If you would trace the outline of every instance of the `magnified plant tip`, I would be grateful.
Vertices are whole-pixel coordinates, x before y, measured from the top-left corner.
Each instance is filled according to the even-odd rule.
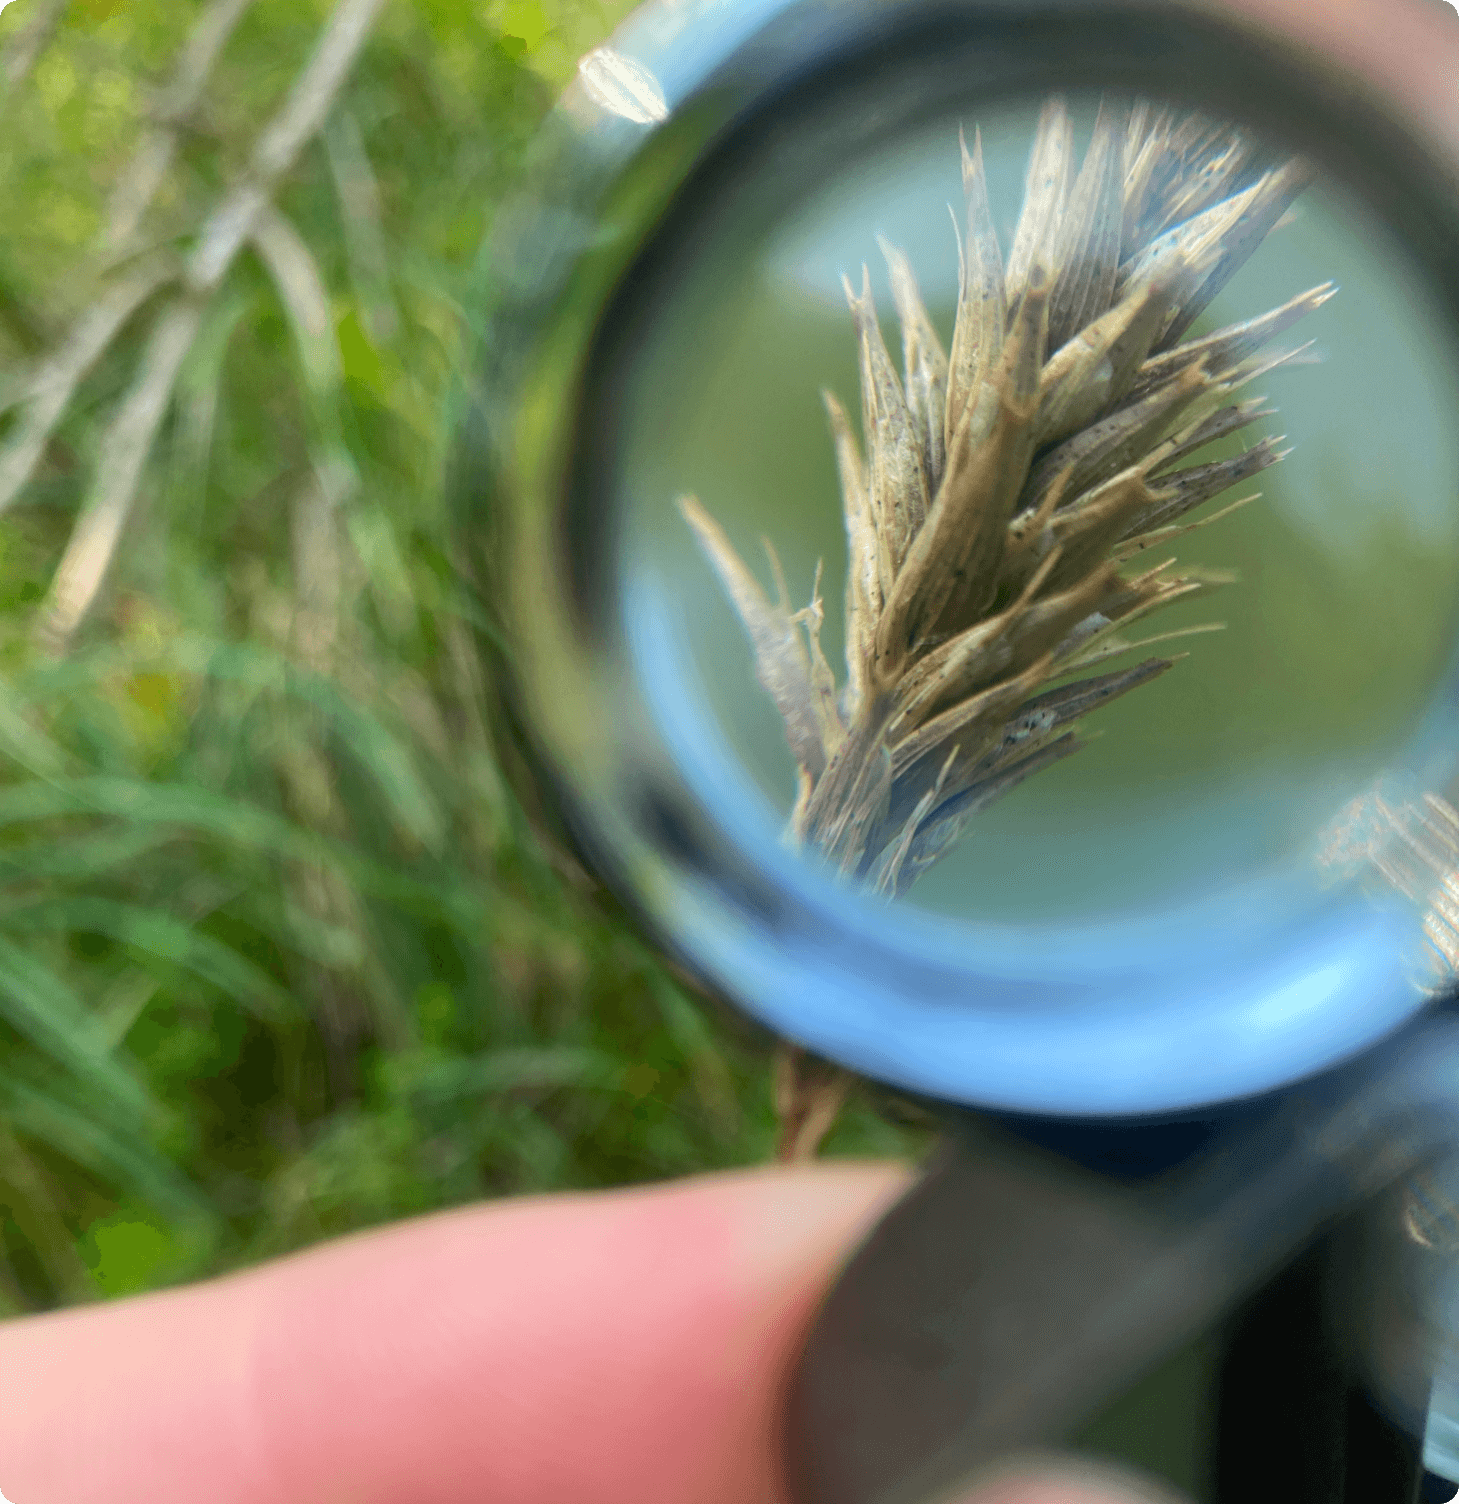
[[[1272,338],[1334,297],[1339,285],[1328,280],[1267,313],[1181,344],[1180,337],[1313,179],[1312,165],[1293,159],[1264,168],[1243,132],[1139,103],[1128,111],[1102,107],[1081,167],[1074,160],[1074,132],[1062,98],[1045,101],[1030,153],[1023,206],[1005,267],[987,197],[980,130],[957,132],[968,217],[966,238],[951,207],[960,265],[952,346],[944,355],[904,253],[878,233],[903,329],[905,383],[888,362],[864,264],[860,294],[842,277],[860,348],[863,423],[860,446],[841,402],[822,391],[836,450],[851,563],[846,589],[847,682],[838,688],[819,650],[820,602],[792,616],[771,605],[697,501],[679,502],[740,614],[797,756],[802,790],[791,824],[792,837],[874,892],[893,898],[976,826],[976,815],[1029,777],[1091,741],[1055,728],[1161,676],[1187,653],[1045,691],[1045,682],[1155,643],[1224,629],[1211,622],[1133,641],[1116,629],[1175,600],[1237,581],[1234,572],[1163,562],[1125,579],[1120,568],[1148,547],[1207,525],[1259,498],[1254,492],[1209,515],[1186,519],[1234,483],[1291,455],[1277,434],[1230,458],[1174,468],[1207,445],[1277,413],[1265,396],[1220,406],[1222,397],[1272,369],[1313,359],[1311,340],[1293,351],[1260,353]],[[1064,709],[1051,717],[1034,707],[1049,693]]]

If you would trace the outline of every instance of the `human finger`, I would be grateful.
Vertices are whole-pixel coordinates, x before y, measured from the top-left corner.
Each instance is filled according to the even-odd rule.
[[[784,1379],[814,1307],[840,1258],[905,1183],[905,1170],[885,1165],[845,1165],[721,1175],[646,1189],[518,1200],[444,1214],[352,1238],[206,1285],[11,1322],[0,1328],[0,1487],[15,1504],[110,1504],[132,1498],[166,1504],[469,1504],[760,1504],[779,1495],[775,1432]]]

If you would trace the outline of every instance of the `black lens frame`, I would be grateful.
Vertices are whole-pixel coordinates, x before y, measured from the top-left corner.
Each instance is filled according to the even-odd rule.
[[[553,722],[553,694],[576,696],[586,718],[648,720],[623,666],[617,502],[612,490],[620,372],[636,346],[645,316],[725,194],[746,174],[784,161],[797,150],[820,150],[816,136],[835,118],[840,149],[849,155],[903,121],[984,95],[992,102],[1062,89],[1152,94],[1244,121],[1312,158],[1365,203],[1401,245],[1447,321],[1459,331],[1459,168],[1440,138],[1426,138],[1383,93],[1311,47],[1224,14],[1184,4],[1104,4],[1097,0],[915,0],[794,5],[705,77],[653,138],[607,145],[568,128],[548,171],[571,193],[622,207],[607,249],[582,243],[535,272],[518,255],[519,290],[503,302],[487,339],[516,358],[497,355],[488,416],[499,461],[494,478],[513,524],[532,517],[495,559],[481,558],[489,532],[469,513],[462,526],[483,574],[502,567],[537,579],[532,609],[517,608],[507,627],[522,640],[542,636],[541,607],[548,602],[556,666],[575,660],[570,691],[524,659],[518,677],[524,724],[537,732],[542,767],[586,856],[670,951],[740,1002],[736,978],[709,964],[644,890],[641,857],[753,926],[772,948],[836,950],[869,989],[892,984],[892,965],[872,942],[811,908],[732,845],[664,759],[635,762],[614,748],[592,772]],[[526,478],[509,414],[521,384],[556,387],[555,459]],[[664,189],[644,196],[631,186],[642,159],[658,155]],[[543,328],[556,340],[555,365],[536,358]],[[865,1059],[850,1063],[917,1091],[921,1083],[867,1068]],[[871,97],[882,101],[875,114],[846,105]],[[949,979],[932,975],[928,987],[952,988]],[[1048,1111],[1049,1103],[999,1103]]]

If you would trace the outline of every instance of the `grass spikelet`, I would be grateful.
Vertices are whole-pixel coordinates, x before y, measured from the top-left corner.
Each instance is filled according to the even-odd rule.
[[[1265,161],[1244,133],[1197,116],[1103,103],[1081,164],[1064,101],[1052,98],[1042,110],[1029,158],[1022,208],[1005,263],[990,207],[979,134],[960,143],[967,215],[950,352],[944,351],[905,255],[882,240],[902,335],[903,369],[897,373],[880,330],[865,268],[859,292],[845,283],[861,359],[861,441],[836,396],[824,394],[840,476],[848,545],[846,681],[834,689],[806,615],[772,604],[699,502],[680,503],[750,635],[761,683],[777,702],[800,775],[791,836],[857,885],[894,899],[969,830],[977,813],[1043,768],[1078,750],[1081,717],[1166,673],[1175,658],[1148,658],[1131,669],[1076,676],[1139,645],[1121,630],[1166,605],[1230,581],[1218,571],[1162,565],[1124,573],[1141,553],[1227,514],[1252,496],[1203,519],[1191,514],[1286,457],[1278,439],[1264,436],[1234,457],[1199,462],[1199,451],[1273,414],[1262,399],[1236,399],[1237,390],[1300,352],[1267,354],[1271,342],[1334,295],[1328,282],[1268,312],[1183,343],[1182,336],[1313,178],[1303,160]],[[1147,637],[1150,643],[1214,628]]]
[[[1302,360],[1304,349],[1270,352],[1270,343],[1335,294],[1331,282],[1306,290],[1275,309],[1191,340],[1181,338],[1312,181],[1305,161],[1265,161],[1246,134],[1197,115],[1103,103],[1081,164],[1065,102],[1053,97],[1043,107],[1028,160],[1023,204],[1005,261],[994,224],[979,133],[960,142],[967,229],[958,231],[959,293],[949,352],[944,352],[906,256],[881,239],[902,334],[903,374],[896,373],[881,331],[864,267],[860,292],[845,284],[860,354],[861,441],[838,398],[825,392],[848,539],[845,684],[837,689],[819,649],[819,580],[808,612],[773,605],[698,501],[680,503],[737,610],[755,651],[758,677],[779,708],[799,774],[788,837],[865,891],[892,901],[975,828],[978,815],[1024,782],[1088,745],[1082,717],[1166,674],[1185,653],[1109,667],[1135,651],[1220,629],[1220,622],[1132,638],[1127,628],[1165,606],[1235,581],[1219,569],[1143,563],[1141,556],[1256,499],[1252,494],[1202,517],[1201,507],[1287,457],[1279,438],[1262,437],[1236,456],[1200,462],[1206,447],[1274,415],[1263,400],[1236,393],[1280,364]],[[849,1077],[785,1045],[775,1078],[781,1159],[811,1158],[845,1099]]]

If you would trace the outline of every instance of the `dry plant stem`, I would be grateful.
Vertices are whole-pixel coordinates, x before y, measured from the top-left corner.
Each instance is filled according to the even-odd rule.
[[[334,538],[330,552],[313,560],[302,574],[296,557],[296,590],[303,596],[316,595],[328,579],[336,605],[340,599],[341,541],[338,537],[340,511],[358,488],[359,474],[337,431],[337,409],[344,368],[323,277],[302,235],[272,204],[259,212],[251,242],[271,277],[291,323],[314,409],[310,450],[313,474],[300,503],[318,518],[312,533],[322,539],[326,523]],[[338,672],[338,665],[330,663],[329,672]],[[296,505],[296,529],[301,510]]]
[[[172,75],[155,100],[152,124],[118,178],[109,201],[107,223],[99,240],[99,251],[113,256],[130,242],[173,161],[181,129],[197,107],[210,74],[227,41],[253,0],[213,0],[200,11],[180,54]]]
[[[826,393],[848,544],[845,680],[840,685],[821,651],[820,571],[808,606],[793,610],[772,552],[773,601],[704,507],[686,496],[680,506],[738,613],[753,648],[757,677],[780,711],[798,774],[788,836],[860,888],[892,900],[964,836],[982,809],[1082,746],[1078,723],[1092,710],[1161,676],[1177,659],[1159,656],[1100,674],[1088,671],[1135,649],[1212,626],[1132,640],[1122,631],[1155,610],[1230,582],[1220,571],[1132,561],[1212,519],[1191,516],[1207,502],[1286,457],[1272,437],[1222,460],[1190,463],[1204,447],[1270,415],[1262,400],[1239,398],[1241,389],[1297,352],[1264,353],[1272,340],[1333,295],[1326,283],[1265,314],[1182,344],[1183,334],[1272,229],[1312,177],[1302,160],[1268,160],[1244,133],[1197,116],[1103,103],[1081,164],[1063,101],[1044,105],[1030,156],[1023,205],[1005,265],[985,180],[980,138],[961,144],[967,210],[952,344],[944,350],[905,256],[882,243],[904,346],[900,373],[885,347],[867,273],[846,291],[860,351],[861,438],[838,401]],[[792,1054],[779,1069],[788,1143],[801,1144],[821,1098],[799,1087]]]
[[[775,1157],[780,1163],[803,1163],[814,1159],[843,1106],[855,1078],[847,1071],[814,1057],[787,1041],[777,1046],[772,1067],[775,1112],[780,1125]]]
[[[339,505],[353,483],[353,474],[315,466],[292,498],[290,521],[291,559],[294,581],[290,627],[291,658],[324,678],[337,678],[340,658],[358,657],[341,638],[347,615],[348,546],[340,528]],[[333,1090],[344,1099],[357,1095],[354,1062],[360,1042],[372,1037],[400,1048],[406,1042],[392,1022],[402,1016],[399,999],[382,994],[386,970],[374,961],[368,949],[347,969],[308,961],[305,991],[320,1000],[319,1018]],[[282,718],[283,737],[275,765],[296,823],[335,839],[343,834],[344,816],[335,796],[335,775],[324,750],[324,728],[315,706],[289,705]],[[364,936],[369,933],[357,896],[337,871],[318,863],[295,859],[286,864],[285,877],[291,910],[303,926]]]
[[[39,646],[60,654],[93,602],[116,551],[133,506],[140,474],[167,406],[179,370],[196,335],[204,307],[196,298],[175,302],[165,310],[152,331],[131,389],[105,434],[98,471],[42,608],[36,631]]]
[[[38,367],[24,390],[25,410],[0,452],[0,513],[11,508],[30,479],[57,424],[79,385],[129,318],[158,291],[181,272],[180,263],[170,256],[155,256],[137,264],[128,275],[109,286],[75,322],[62,345]]]
[[[182,273],[182,262],[171,255],[153,255],[137,263],[126,276],[105,289],[81,314],[56,352],[38,367],[32,377],[0,403],[0,409],[22,401],[27,409],[15,432],[0,451],[0,513],[12,506],[29,480],[77,386],[130,317],[159,289]],[[185,44],[180,62],[158,102],[158,123],[148,132],[130,163],[124,168],[111,199],[108,223],[92,256],[116,252],[130,237],[155,195],[175,151],[177,126],[196,106],[214,61],[251,0],[217,0],[202,13]]]
[[[341,0],[326,26],[315,51],[278,114],[259,136],[245,178],[224,196],[205,223],[184,271],[184,293],[160,317],[132,386],[105,437],[96,475],[37,622],[37,640],[50,652],[63,653],[97,597],[131,514],[142,470],[205,307],[251,234],[277,183],[321,125],[364,42],[384,0]]]
[[[328,402],[337,394],[342,378],[342,364],[325,282],[307,243],[287,218],[271,205],[265,205],[255,220],[251,241],[270,276],[291,323],[310,392]],[[335,464],[345,464],[343,456],[331,456]]]
[[[341,610],[344,602],[344,540],[340,537],[339,507],[345,490],[337,475],[315,471],[295,497],[291,512],[291,548],[295,586],[294,655],[309,670],[326,677],[334,672]]]

